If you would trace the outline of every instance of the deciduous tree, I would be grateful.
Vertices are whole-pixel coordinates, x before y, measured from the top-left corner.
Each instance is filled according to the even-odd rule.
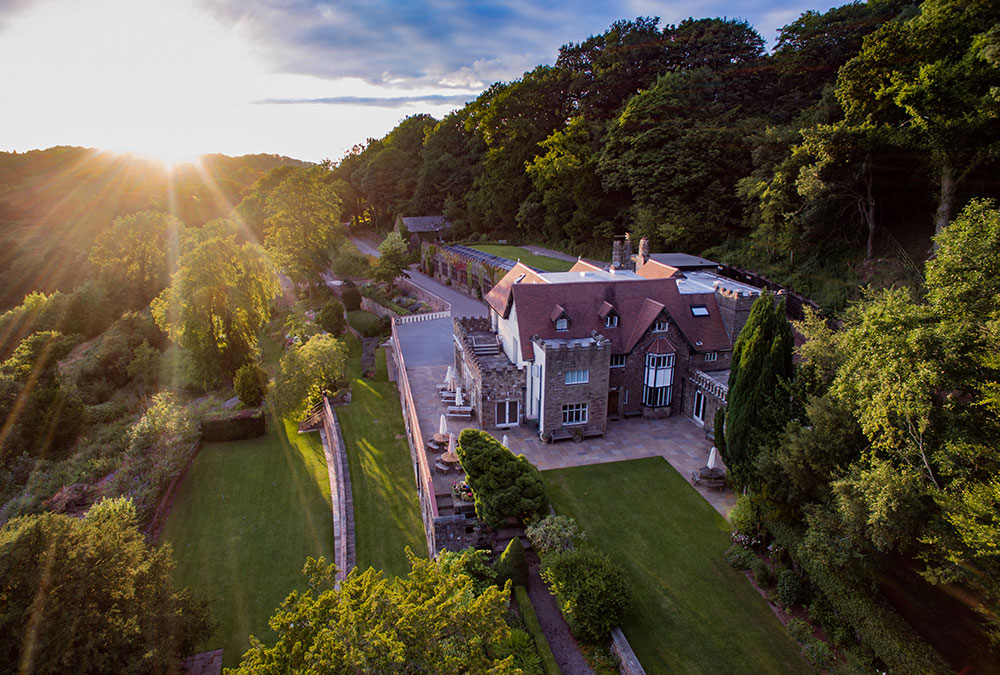
[[[337,383],[345,377],[347,350],[343,343],[329,334],[313,335],[304,345],[292,345],[282,357],[272,387],[270,401],[279,415],[292,419],[299,420],[316,404],[320,402],[324,393],[334,393],[337,389]]]

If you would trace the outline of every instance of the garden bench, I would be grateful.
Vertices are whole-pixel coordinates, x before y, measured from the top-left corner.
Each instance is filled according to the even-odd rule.
[[[471,419],[473,410],[472,406],[448,406],[446,414],[450,418]]]
[[[442,474],[448,474],[451,468],[449,464],[439,461],[434,465],[436,471]]]

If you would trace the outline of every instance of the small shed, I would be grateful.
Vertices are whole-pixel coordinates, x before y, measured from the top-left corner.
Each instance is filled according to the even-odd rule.
[[[443,232],[453,227],[452,223],[444,215],[431,216],[407,217],[398,216],[394,227],[397,232],[402,232],[403,228],[408,232],[411,246],[418,248],[424,242],[434,242],[441,241]]]

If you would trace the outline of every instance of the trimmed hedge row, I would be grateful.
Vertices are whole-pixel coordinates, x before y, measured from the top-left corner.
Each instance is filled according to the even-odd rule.
[[[233,413],[213,413],[201,420],[202,440],[206,442],[223,442],[256,438],[262,436],[266,433],[266,419],[262,408],[241,410]]]
[[[921,672],[947,672],[951,670],[938,652],[917,635],[905,620],[894,611],[876,600],[870,591],[855,586],[834,571],[828,569],[819,561],[810,559],[803,555],[795,555],[796,561],[802,566],[809,578],[845,620],[853,627],[863,644],[870,648],[892,671],[912,673]],[[768,528],[774,537],[787,551],[798,552],[801,537],[793,528],[779,523],[768,523]]]
[[[560,670],[546,638],[543,632],[526,588],[520,585],[513,587],[514,597],[527,631],[533,638],[546,675],[560,675]]]

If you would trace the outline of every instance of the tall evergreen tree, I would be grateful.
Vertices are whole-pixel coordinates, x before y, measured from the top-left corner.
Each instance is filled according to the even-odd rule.
[[[791,327],[785,314],[785,304],[783,299],[776,301],[774,296],[765,292],[755,301],[747,321],[734,346],[730,376],[725,428],[725,449],[724,458],[732,478],[738,486],[746,486],[754,482],[753,467],[757,456],[763,446],[776,441],[789,416],[789,406],[784,386],[792,374],[792,355],[793,337]]]

